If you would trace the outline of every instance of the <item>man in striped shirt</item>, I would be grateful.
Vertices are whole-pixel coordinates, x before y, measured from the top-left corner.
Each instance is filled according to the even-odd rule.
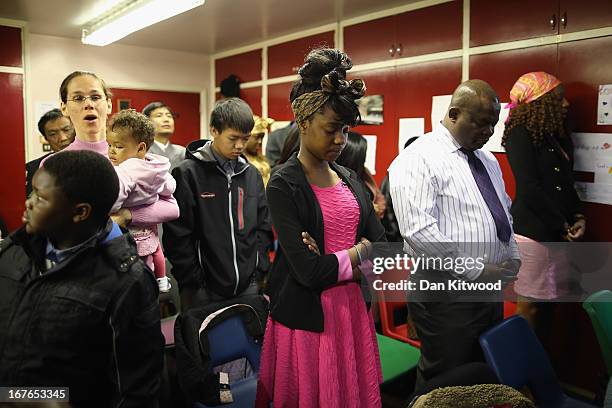
[[[455,261],[454,266],[439,268],[444,270],[420,269],[411,278],[419,282],[418,288],[422,289],[417,300],[409,299],[409,309],[422,344],[417,381],[417,388],[426,381],[455,367],[482,359],[477,339],[480,334],[503,318],[503,302],[471,302],[469,294],[448,290],[429,291],[420,281],[446,282],[446,289],[453,287],[450,283],[459,279],[469,282],[497,283],[500,287],[515,279],[520,263],[519,254],[511,227],[510,200],[506,193],[499,164],[490,152],[480,150],[492,135],[499,116],[500,106],[498,98],[493,89],[484,81],[470,80],[461,84],[455,91],[444,119],[433,130],[402,151],[389,168],[391,192],[400,230],[404,240],[404,250],[411,256]],[[499,300],[501,291],[496,291],[494,298]]]

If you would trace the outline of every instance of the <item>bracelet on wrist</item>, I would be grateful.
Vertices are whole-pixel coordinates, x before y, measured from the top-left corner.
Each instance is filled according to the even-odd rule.
[[[362,262],[362,258],[361,254],[357,245],[354,245],[355,250],[356,250],[359,262],[360,265]]]

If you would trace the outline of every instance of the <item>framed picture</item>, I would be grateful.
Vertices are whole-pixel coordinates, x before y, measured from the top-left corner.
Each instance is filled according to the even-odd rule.
[[[374,95],[360,98],[357,102],[361,116],[360,124],[369,124],[378,125],[383,123],[383,95]]]
[[[129,99],[118,99],[118,111],[129,109],[131,106],[131,100]]]

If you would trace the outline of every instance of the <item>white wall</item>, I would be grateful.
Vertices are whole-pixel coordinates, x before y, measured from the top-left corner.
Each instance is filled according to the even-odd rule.
[[[26,152],[27,160],[31,160],[43,154],[36,125],[39,118],[36,111],[36,105],[41,102],[55,102],[59,107],[59,87],[63,79],[71,72],[77,70],[85,70],[95,72],[111,87],[190,92],[201,92],[201,130],[207,129],[206,115],[208,111],[206,93],[210,87],[210,59],[208,55],[114,44],[104,47],[87,46],[74,39],[41,35],[30,34],[25,37],[26,47],[26,112],[27,116],[26,141]],[[205,136],[206,131],[200,133]]]

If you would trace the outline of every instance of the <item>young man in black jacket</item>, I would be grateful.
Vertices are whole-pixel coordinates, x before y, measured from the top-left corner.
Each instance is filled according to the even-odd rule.
[[[118,194],[118,178],[109,161],[97,153],[85,151],[55,153],[33,177],[33,193],[27,201],[23,219],[25,225],[0,243],[0,385],[16,387],[68,387],[72,407],[156,407],[163,359],[163,345],[157,300],[158,290],[154,277],[137,255],[134,240],[109,219],[108,213]]]
[[[273,241],[270,218],[261,174],[242,155],[254,124],[252,111],[246,103],[238,98],[228,98],[217,102],[211,114],[210,129],[213,141],[200,140],[190,143],[187,149],[186,159],[171,172],[178,183],[174,195],[180,207],[181,218],[164,224],[163,244],[166,255],[173,266],[173,274],[178,281],[183,310],[258,292],[256,280],[267,272],[269,265],[267,253]]]

